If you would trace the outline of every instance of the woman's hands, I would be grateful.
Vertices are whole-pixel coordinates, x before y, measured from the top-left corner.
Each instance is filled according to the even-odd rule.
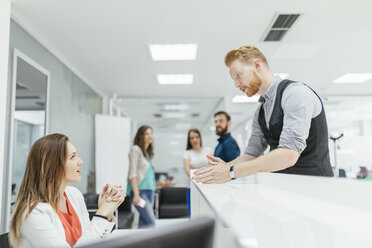
[[[136,206],[138,206],[138,205],[140,201],[140,195],[138,194],[133,194],[132,204]]]
[[[99,196],[98,203],[98,209],[97,214],[107,217],[108,217],[109,222],[111,218],[113,214],[113,213],[116,209],[124,200],[126,195],[125,195],[123,190],[121,186],[120,185],[116,185],[112,186],[108,184],[106,184],[101,192]]]

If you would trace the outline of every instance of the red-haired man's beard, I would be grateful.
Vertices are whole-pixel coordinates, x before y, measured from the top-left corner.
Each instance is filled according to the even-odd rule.
[[[250,82],[248,86],[244,86],[240,88],[248,97],[250,97],[254,95],[258,92],[260,88],[262,83],[260,79],[258,78],[256,78]]]

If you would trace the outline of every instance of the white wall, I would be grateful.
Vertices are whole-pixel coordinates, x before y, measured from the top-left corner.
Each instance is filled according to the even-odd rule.
[[[2,223],[2,219],[4,215],[2,214],[3,208],[3,182],[5,181],[4,176],[4,151],[5,137],[6,115],[7,86],[8,64],[9,41],[10,21],[10,1],[6,0],[0,2],[0,193],[1,191],[0,199],[0,223]],[[0,233],[4,232],[2,225],[0,228]]]
[[[21,25],[14,21],[10,22],[10,37],[9,41],[10,53],[15,48],[23,53],[46,69],[50,74],[48,112],[48,128],[49,133],[62,133],[67,135],[75,146],[79,155],[84,161],[84,168],[80,182],[74,184],[78,189],[84,193],[94,191],[95,150],[94,127],[94,115],[101,112],[102,105],[100,96],[84,81],[80,78],[58,58],[50,51],[43,46],[43,42],[36,39],[30,34],[31,30],[25,30]],[[12,55],[9,58],[9,65],[12,65]],[[8,85],[13,84],[9,78]]]

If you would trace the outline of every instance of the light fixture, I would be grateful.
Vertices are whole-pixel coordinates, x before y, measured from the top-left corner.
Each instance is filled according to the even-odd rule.
[[[166,112],[168,113],[164,113],[162,114],[163,118],[170,118],[168,119],[177,118],[185,118],[186,116],[186,114],[185,113],[177,112]]]
[[[372,73],[347,73],[332,81],[335,83],[363,83],[371,79],[372,79]]]
[[[187,104],[167,104],[163,106],[163,109],[166,110],[187,110],[189,109],[189,105]]]
[[[158,83],[161,85],[188,85],[193,83],[193,74],[158,74],[157,77]]]
[[[288,73],[274,73],[275,76],[278,76],[282,79],[286,79],[290,76],[289,75]]]
[[[162,61],[183,60],[195,60],[197,55],[197,45],[195,44],[153,44],[149,45],[149,47],[150,52],[151,56],[154,61]]]
[[[179,141],[174,140],[169,142],[171,145],[178,145],[179,143]]]
[[[232,100],[233,103],[254,103],[258,102],[260,96],[259,95],[255,95],[251,97],[249,97],[246,95],[236,95]]]

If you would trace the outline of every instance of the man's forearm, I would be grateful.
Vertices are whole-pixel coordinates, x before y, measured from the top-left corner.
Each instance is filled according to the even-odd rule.
[[[244,154],[231,161],[226,164],[229,166],[230,166],[242,163],[255,159],[256,157],[246,154]]]
[[[243,177],[259,172],[269,172],[281,170],[292,166],[298,161],[299,153],[293,150],[286,148],[279,148],[277,149],[257,158],[250,161],[239,163],[235,165],[234,169],[237,177],[239,178]]]

